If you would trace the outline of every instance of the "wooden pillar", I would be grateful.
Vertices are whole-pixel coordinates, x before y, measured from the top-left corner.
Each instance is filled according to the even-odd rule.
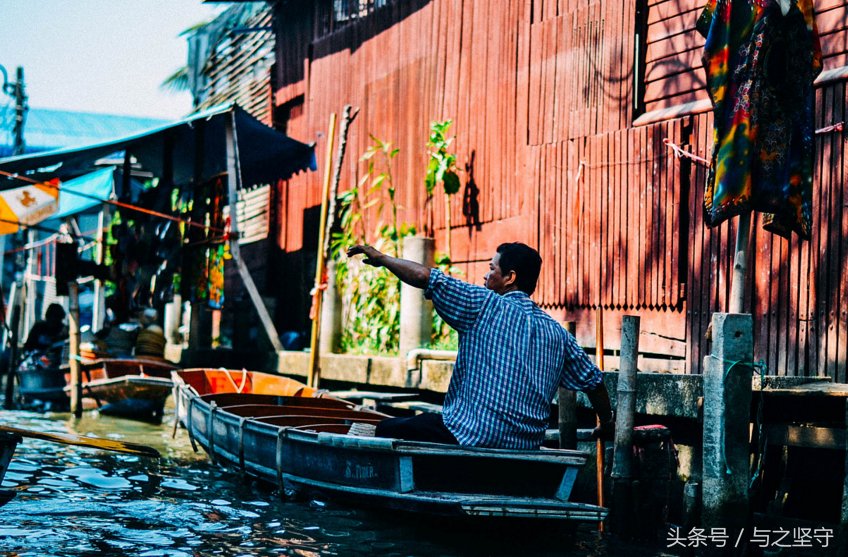
[[[577,449],[577,415],[576,411],[577,405],[577,395],[575,391],[560,387],[558,390],[559,438],[559,447],[562,449]],[[576,322],[572,321],[568,321],[565,325],[568,332],[572,335],[576,335]]]
[[[238,211],[237,206],[238,199],[237,194],[238,182],[240,182],[240,175],[235,108],[230,112],[230,118],[225,119],[225,135],[227,166],[227,177],[229,213],[230,219],[230,252],[250,298],[255,308],[268,338],[275,351],[280,352],[283,348],[275,326],[247,267],[240,255]]]
[[[104,325],[106,312],[105,297],[105,287],[103,281],[97,278],[94,282],[94,299],[91,331],[98,331],[102,329]],[[103,264],[106,251],[104,231],[109,214],[108,205],[104,204],[101,208],[98,219],[97,244],[95,262],[98,264]]]
[[[69,361],[71,382],[70,397],[71,410],[76,418],[82,417],[82,394],[81,377],[79,355],[79,287],[75,280],[68,283],[69,297],[69,331],[70,353]]]
[[[19,337],[19,328],[21,317],[21,290],[20,286],[17,282],[13,282],[10,291],[9,303],[11,307],[11,311],[8,322],[10,327],[7,332],[6,343],[3,345],[8,348],[9,352],[6,362],[7,367],[4,408],[11,409],[14,407],[14,385],[16,377],[16,371],[18,355]]]

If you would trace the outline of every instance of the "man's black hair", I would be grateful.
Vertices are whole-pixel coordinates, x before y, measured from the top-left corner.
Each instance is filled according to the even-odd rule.
[[[499,264],[502,274],[505,275],[512,271],[516,272],[516,288],[531,296],[535,290],[540,272],[542,260],[538,252],[525,244],[517,242],[499,244],[496,251],[500,254]]]
[[[54,320],[59,321],[63,320],[66,315],[66,313],[62,305],[56,303],[52,303],[47,307],[45,314],[45,319],[50,320]]]

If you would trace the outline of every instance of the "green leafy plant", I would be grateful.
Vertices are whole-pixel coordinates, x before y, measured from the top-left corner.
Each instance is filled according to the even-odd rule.
[[[450,259],[451,249],[451,224],[450,201],[451,196],[457,193],[460,189],[459,170],[456,164],[457,155],[448,151],[455,137],[448,137],[448,133],[453,121],[449,119],[442,122],[431,122],[429,138],[427,144],[427,149],[429,157],[425,179],[425,185],[429,202],[431,201],[438,184],[442,184],[445,195],[445,212],[446,254]],[[430,209],[432,212],[432,206],[430,202]]]
[[[392,176],[392,164],[400,151],[388,142],[382,141],[371,135],[372,142],[360,160],[366,164],[365,172],[355,187],[339,196],[340,218],[340,230],[332,235],[331,254],[336,263],[336,283],[342,302],[342,315],[343,327],[340,349],[348,353],[380,353],[397,354],[400,334],[400,281],[385,269],[366,266],[360,258],[349,259],[340,255],[351,247],[368,241],[377,249],[392,256],[399,256],[402,238],[416,234],[411,224],[398,224],[396,192]],[[389,214],[387,223],[385,216],[387,209]]]

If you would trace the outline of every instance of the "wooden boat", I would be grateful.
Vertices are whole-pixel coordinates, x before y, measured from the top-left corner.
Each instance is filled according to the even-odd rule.
[[[18,384],[18,393],[25,402],[32,402],[39,401],[48,405],[62,407],[67,405],[67,395],[64,390],[65,384],[65,374],[68,368],[62,368],[59,364],[58,353],[54,350],[42,352],[31,352],[25,355],[16,369],[16,373]]]
[[[136,358],[134,359],[100,359],[81,364],[82,388],[83,396],[92,399],[99,411],[103,414],[157,422],[161,421],[165,402],[172,390],[171,372],[179,367],[164,360]]]
[[[296,381],[256,372],[185,370],[174,372],[175,395],[178,414],[193,443],[201,445],[212,458],[293,492],[317,493],[368,505],[430,514],[477,518],[509,518],[564,521],[597,521],[607,516],[605,508],[568,501],[578,472],[588,458],[585,452],[561,450],[511,450],[476,448],[352,435],[350,430],[365,430],[389,416],[357,407],[348,402],[327,397]]]
[[[21,436],[15,433],[4,432],[0,431],[0,482],[2,482],[10,463],[16,447],[22,440]],[[15,497],[16,492],[11,490],[6,490],[0,489],[0,507]]]

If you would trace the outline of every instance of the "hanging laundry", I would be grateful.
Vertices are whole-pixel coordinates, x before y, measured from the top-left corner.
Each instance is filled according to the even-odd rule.
[[[794,230],[802,239],[809,239],[812,221],[812,180],[814,157],[814,80],[822,68],[820,45],[811,0],[709,0],[696,26],[706,38],[703,61],[707,76],[707,86],[714,108],[714,140],[711,165],[705,191],[705,220],[708,226],[715,226],[733,216],[752,210],[766,213],[764,228],[787,239]]]
[[[224,304],[224,276],[225,248],[224,244],[219,244],[210,248],[208,254],[208,284],[207,288],[208,296],[208,304],[211,309],[222,309]]]

